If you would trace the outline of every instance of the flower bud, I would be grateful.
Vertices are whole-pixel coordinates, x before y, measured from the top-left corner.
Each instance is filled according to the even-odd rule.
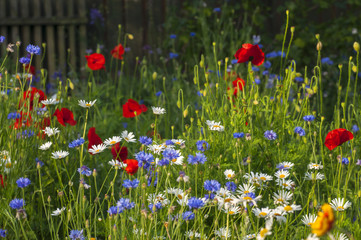
[[[316,46],[317,51],[321,51],[322,47],[322,42],[318,42]]]
[[[152,77],[154,81],[156,80],[157,76],[157,72],[153,72]]]
[[[360,44],[358,42],[354,42],[353,47],[356,52],[359,52],[360,48]]]

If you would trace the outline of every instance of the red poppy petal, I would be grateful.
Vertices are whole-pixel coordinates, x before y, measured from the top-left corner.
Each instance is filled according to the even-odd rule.
[[[113,159],[115,159],[119,161],[125,161],[127,159],[128,153],[127,147],[124,147],[120,148],[120,144],[118,143],[114,145],[111,150],[113,157]]]
[[[102,139],[97,135],[95,131],[95,127],[91,127],[88,132],[88,142],[89,140],[88,146],[88,150],[94,145],[98,145],[103,143]]]
[[[329,132],[326,137],[325,142],[325,146],[330,150],[332,150],[338,146],[342,145],[343,143],[348,141],[354,138],[353,134],[345,129],[339,128],[341,129],[336,129]]]

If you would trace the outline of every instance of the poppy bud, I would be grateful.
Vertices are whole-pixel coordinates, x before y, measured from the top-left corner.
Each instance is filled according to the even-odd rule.
[[[316,46],[317,51],[321,51],[322,47],[322,42],[318,42]]]
[[[154,81],[155,81],[157,77],[157,73],[155,72],[153,72],[152,77]]]
[[[294,33],[295,29],[295,27],[293,25],[290,29],[291,33]]]
[[[180,108],[181,108],[181,101],[179,99],[177,102],[177,107]]]
[[[321,35],[317,34],[315,35],[315,36],[318,41],[320,36]]]
[[[212,43],[214,47],[216,46],[216,42],[214,42]]]
[[[339,64],[338,67],[340,70],[342,69],[343,65],[341,64]]]
[[[358,42],[354,42],[353,47],[356,52],[359,52],[360,48],[360,44]]]
[[[128,38],[131,40],[135,39],[134,38],[134,36],[132,34],[128,34]]]
[[[289,15],[289,10],[286,10],[286,14]]]
[[[353,65],[355,66],[352,66],[352,70],[355,74],[357,71],[357,66]]]

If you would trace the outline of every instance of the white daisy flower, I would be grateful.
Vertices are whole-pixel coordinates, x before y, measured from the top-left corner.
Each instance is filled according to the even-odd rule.
[[[256,197],[254,193],[247,193],[249,194],[242,195],[239,200],[242,202],[243,202],[243,204],[245,208],[247,207],[247,203],[251,203],[255,206],[257,206],[257,201],[261,200],[262,196],[260,195]]]
[[[302,207],[299,205],[292,204],[290,205],[286,205],[277,207],[281,209],[281,207],[283,211],[287,213],[295,213],[293,212],[302,210]]]
[[[197,232],[190,231],[186,231],[188,232],[185,232],[185,236],[188,238],[193,239],[197,238],[201,238],[201,234]]]
[[[96,154],[103,152],[107,147],[105,144],[101,144],[97,145],[93,145],[88,151],[89,153]]]
[[[221,122],[218,122],[207,120],[206,123],[208,126],[210,130],[222,132],[224,131],[224,126],[221,125]]]
[[[257,236],[257,240],[262,240],[266,238],[266,236],[268,236],[272,234],[271,230],[272,228],[273,223],[273,219],[271,217],[270,219],[266,221],[266,225],[265,228],[261,228],[261,229],[258,235]]]
[[[274,218],[279,222],[281,223],[283,222],[284,224],[287,220],[285,216],[286,214],[283,210],[282,208],[278,208],[271,210],[271,213],[269,215],[269,217]]]
[[[226,169],[224,172],[224,174],[227,180],[233,179],[235,176],[235,172],[231,169]]]
[[[283,190],[278,190],[276,194],[275,192],[273,196],[274,202],[274,204],[288,204],[291,199],[292,199],[293,195],[293,193]]]
[[[242,195],[245,194],[252,192],[255,192],[256,189],[255,188],[253,185],[248,183],[248,184],[239,185],[238,188],[240,189],[236,191],[238,192],[238,193]]]
[[[112,160],[107,163],[113,166],[113,167],[124,168],[128,165],[124,163],[117,160],[112,159]]]
[[[12,162],[11,160],[10,153],[8,151],[4,150],[0,152],[0,166],[4,166],[5,168],[5,173],[9,173],[12,166]],[[14,163],[16,164],[16,160]]]
[[[323,168],[323,165],[315,163],[312,163],[308,164],[308,169],[313,169],[318,170]]]
[[[250,235],[246,235],[243,239],[244,240],[250,240],[256,238],[256,234],[248,234]]]
[[[261,218],[267,218],[271,212],[272,210],[267,207],[265,208],[253,208],[252,211],[255,215],[256,217]]]
[[[291,180],[281,179],[277,179],[276,181],[277,185],[282,187],[288,190],[289,190],[295,187],[295,182]]]
[[[182,165],[183,163],[184,157],[180,155],[178,158],[175,158],[170,161],[170,164],[173,165]],[[178,149],[177,151],[179,151]]]
[[[147,235],[147,231],[146,233],[143,229],[140,229],[134,228],[133,231],[134,234],[139,235]]]
[[[305,175],[305,179],[308,180],[314,180],[312,181],[319,180],[323,180],[324,178],[324,174],[318,173],[312,173],[306,172]]]
[[[155,194],[150,194],[147,199],[150,203],[155,204],[159,202],[164,206],[169,204],[170,202],[166,197],[165,195],[160,193],[161,194],[157,194],[153,193]]]
[[[47,142],[43,144],[38,148],[41,150],[45,150],[49,149],[52,144],[52,142]]]
[[[159,154],[165,150],[166,148],[166,146],[162,144],[152,144],[154,145],[149,145],[147,146],[148,150],[154,153],[155,154]]]
[[[302,219],[301,220],[304,225],[305,223],[305,225],[310,227],[313,222],[314,224],[315,220],[316,222],[317,216],[316,214],[310,214],[306,215],[303,215]]]
[[[48,98],[50,99],[42,100],[41,102],[42,104],[47,105],[54,105],[59,103],[59,101],[53,98]]]
[[[59,128],[53,128],[47,127],[43,130],[42,130],[48,137],[49,135],[49,137],[59,133],[61,132],[57,129]]]
[[[221,227],[223,228],[219,228],[218,230],[215,230],[215,235],[220,237],[222,239],[230,238],[231,236],[231,230],[229,227],[228,229],[225,227]]]
[[[54,211],[53,211],[51,215],[54,216],[58,216],[67,208],[64,207],[60,209],[58,208]]]
[[[187,206],[188,204],[188,196],[187,194],[185,195],[181,195],[177,196],[178,199],[175,201],[181,206]],[[182,198],[179,198],[180,196]]]
[[[246,173],[243,177],[247,179],[249,183],[258,184],[259,186],[259,174],[257,173],[255,173],[251,171],[250,173]]]
[[[189,176],[185,175],[183,176],[179,176],[176,181],[179,182],[184,181],[185,182],[189,182]]]
[[[109,138],[104,141],[104,145],[105,144],[109,146],[111,146],[121,141],[123,139],[119,136],[114,136],[111,138]]]
[[[153,114],[157,115],[161,115],[166,113],[166,110],[165,109],[160,107],[156,107],[152,106],[151,109],[152,107]]]
[[[52,158],[57,159],[61,159],[67,157],[69,154],[69,152],[65,151],[57,151],[52,153]]]
[[[335,240],[349,240],[349,239],[346,234],[342,233],[336,233],[335,235],[334,233]]]
[[[126,131],[128,130],[124,130],[121,134],[122,139],[126,141],[127,142],[136,142],[135,135],[131,132]]]
[[[287,170],[291,169],[294,165],[294,163],[288,162],[282,162],[278,164],[277,163],[277,167],[281,169]]]
[[[223,188],[223,187],[219,189],[216,193],[217,195],[222,197],[225,198],[227,196],[231,195],[231,193],[227,188]]]
[[[91,101],[87,102],[84,100],[80,100],[78,101],[78,105],[84,108],[89,108],[93,106],[97,100],[96,98],[94,101]]]
[[[309,234],[305,240],[318,240],[320,239],[316,236],[318,235],[313,234]]]
[[[185,140],[181,139],[172,139],[171,141],[176,145],[180,146],[185,145]]]
[[[269,175],[264,173],[260,173],[259,175],[258,173],[258,178],[261,182],[265,183],[269,181],[272,181],[273,177]]]
[[[241,212],[241,207],[237,206],[231,206],[230,208],[224,209],[223,210],[224,212],[230,215],[235,215]]]
[[[352,205],[351,202],[347,201],[343,198],[336,198],[332,200],[330,204],[332,208],[336,211],[343,211],[350,207]]]
[[[289,172],[285,170],[282,169],[282,170],[277,171],[275,174],[275,176],[279,179],[284,179],[288,177],[289,176]]]

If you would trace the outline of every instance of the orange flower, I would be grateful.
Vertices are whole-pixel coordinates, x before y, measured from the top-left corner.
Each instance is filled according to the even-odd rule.
[[[320,212],[318,212],[318,216],[315,222],[311,224],[312,233],[316,234],[319,237],[324,235],[329,231],[330,231],[334,223],[335,219],[332,207],[328,204],[324,204],[322,207],[322,211]]]

